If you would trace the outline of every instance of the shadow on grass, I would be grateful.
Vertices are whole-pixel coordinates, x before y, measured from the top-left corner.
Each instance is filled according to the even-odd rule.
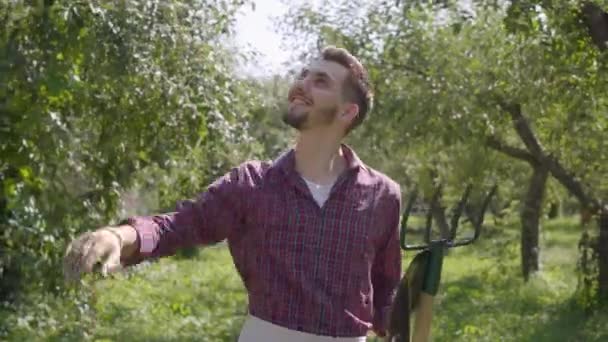
[[[606,328],[606,322],[608,322],[608,311],[588,315],[570,300],[547,308],[551,313],[551,318],[542,324],[534,323],[535,328],[521,341],[550,342],[556,341],[571,342],[576,342],[580,341],[593,342],[608,341],[608,331]]]
[[[548,220],[542,223],[541,233],[542,245],[545,247],[558,247],[569,248],[576,247],[580,238],[583,228],[578,221],[571,219],[560,219]]]
[[[607,341],[608,330],[605,326],[607,315],[597,315],[590,320],[581,309],[574,305],[569,297],[563,295],[557,297],[540,282],[525,284],[521,278],[507,276],[510,272],[493,271],[489,273],[469,276],[444,283],[437,300],[436,317],[433,328],[435,340],[440,341],[535,341]]]

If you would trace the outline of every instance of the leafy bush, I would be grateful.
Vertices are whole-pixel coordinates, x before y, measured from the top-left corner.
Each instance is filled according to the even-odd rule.
[[[121,194],[134,187],[155,188],[162,207],[170,207],[171,200],[178,196],[192,195],[190,189],[202,187],[242,155],[235,146],[245,144],[251,139],[242,123],[253,104],[248,85],[232,76],[231,72],[240,55],[225,47],[224,40],[230,38],[232,22],[236,11],[244,1],[103,1],[80,2],[57,0],[40,2],[14,1],[0,3],[0,17],[4,19],[0,29],[0,264],[0,299],[14,299],[16,294],[33,288],[57,291],[60,287],[60,261],[66,244],[75,234],[116,220]],[[170,179],[147,178],[161,175]]]

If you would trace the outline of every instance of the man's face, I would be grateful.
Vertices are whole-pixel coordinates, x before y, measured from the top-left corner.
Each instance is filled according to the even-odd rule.
[[[313,62],[307,67],[303,68],[290,89],[288,95],[288,110],[283,116],[284,122],[300,131],[316,127],[324,126],[328,126],[334,123],[335,118],[343,103],[343,84],[348,72],[346,68],[337,63],[329,61],[318,60]]]

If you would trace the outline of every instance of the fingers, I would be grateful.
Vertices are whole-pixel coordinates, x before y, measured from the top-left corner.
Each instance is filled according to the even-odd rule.
[[[67,281],[73,281],[78,280],[83,273],[92,272],[94,267],[97,262],[101,261],[102,258],[109,253],[109,248],[100,235],[93,232],[89,232],[84,234],[75,240],[68,246],[64,260],[64,274]]]
[[[66,280],[71,281],[76,280],[80,274],[82,257],[86,254],[91,242],[91,233],[85,233],[70,243],[66,251],[66,254],[64,258],[64,273]]]
[[[92,272],[94,267],[96,263],[100,261],[104,251],[101,244],[96,241],[97,240],[92,239],[92,241],[86,250],[84,256],[81,260],[80,264],[81,268],[81,272],[86,273]]]
[[[121,270],[122,266],[120,262],[120,253],[117,251],[112,251],[109,255],[106,261],[102,266],[101,272],[104,277],[108,276],[109,274],[114,273]]]

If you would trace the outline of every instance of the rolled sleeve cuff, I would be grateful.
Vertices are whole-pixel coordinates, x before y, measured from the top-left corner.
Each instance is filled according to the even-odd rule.
[[[139,243],[139,253],[143,256],[149,256],[156,249],[159,243],[160,236],[158,223],[151,217],[134,216],[127,219],[122,223],[132,226],[136,231]]]

